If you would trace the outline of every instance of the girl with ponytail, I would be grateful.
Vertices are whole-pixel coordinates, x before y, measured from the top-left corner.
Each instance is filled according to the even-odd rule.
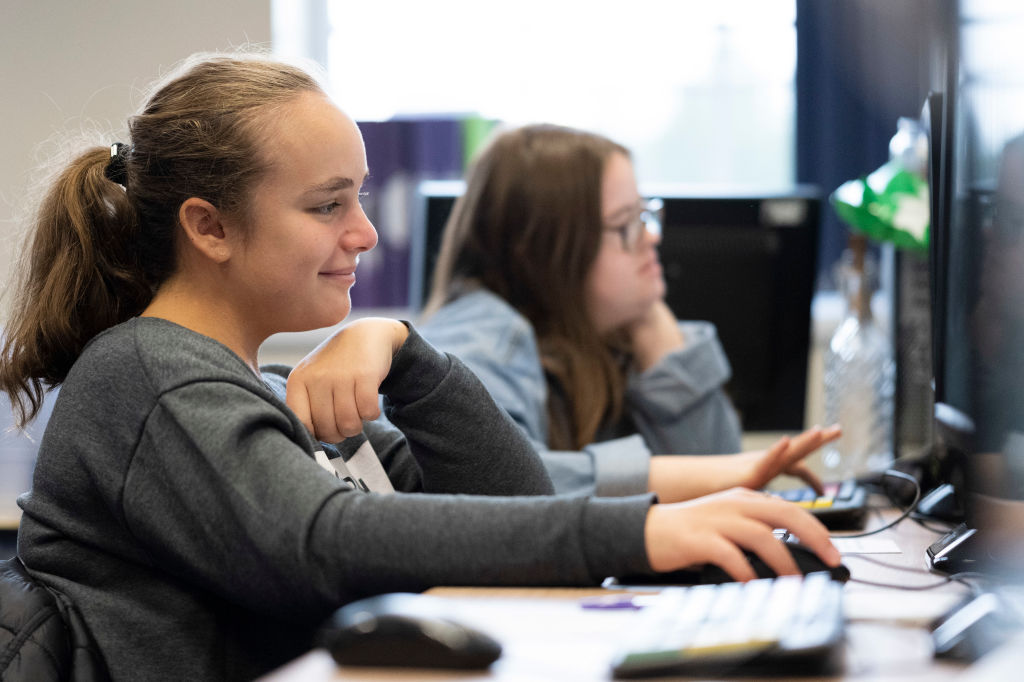
[[[335,326],[347,316],[360,255],[376,244],[376,234],[360,205],[360,189],[369,171],[359,129],[308,72],[258,55],[219,55],[193,59],[164,81],[130,122],[124,146],[98,146],[82,153],[59,174],[40,208],[0,359],[2,386],[26,421],[35,414],[43,391],[61,386],[41,443],[31,491],[19,497],[18,556],[32,576],[80,615],[113,680],[250,680],[310,650],[317,628],[336,608],[355,599],[382,592],[421,591],[436,585],[596,585],[609,575],[643,574],[714,562],[740,580],[755,576],[741,549],[751,548],[779,573],[796,573],[796,564],[771,529],[788,527],[832,565],[840,561],[824,527],[797,506],[741,488],[683,505],[656,504],[652,495],[612,498],[555,496],[548,474],[528,441],[461,361],[428,345],[407,322],[367,317],[341,327],[294,369],[259,366],[259,347],[271,334]],[[781,463],[795,457],[785,446],[776,453]],[[378,420],[380,393],[388,420]]]

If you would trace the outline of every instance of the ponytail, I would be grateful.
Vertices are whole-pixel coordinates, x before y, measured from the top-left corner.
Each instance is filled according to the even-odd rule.
[[[18,284],[3,339],[0,361],[0,389],[9,395],[19,427],[33,420],[42,403],[45,391],[61,383],[87,343],[98,333],[141,312],[153,294],[142,273],[137,259],[138,221],[123,188],[104,175],[110,157],[109,148],[92,148],[77,157],[58,175],[39,206],[29,244],[18,266]]]
[[[100,332],[141,313],[177,267],[178,209],[189,197],[200,196],[224,211],[245,218],[251,192],[268,167],[262,153],[264,123],[280,106],[304,92],[324,93],[317,80],[304,70],[256,54],[198,55],[184,62],[155,89],[139,113],[128,120],[131,144],[90,149],[71,162],[53,183],[38,210],[31,243],[20,265],[20,276],[0,355],[0,389],[9,395],[20,427],[32,419],[40,408],[45,391],[62,383],[87,343]]]

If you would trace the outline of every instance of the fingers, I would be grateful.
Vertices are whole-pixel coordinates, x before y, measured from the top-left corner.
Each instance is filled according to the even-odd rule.
[[[824,485],[820,477],[805,464],[801,462],[790,467],[786,473],[799,478],[809,485],[820,496],[825,494]]]
[[[823,445],[840,437],[841,431],[840,426],[834,425],[825,429],[817,425],[793,438],[788,456],[789,463],[802,459],[819,448]]]
[[[361,433],[363,422],[380,416],[378,391],[381,383],[389,373],[393,356],[407,338],[408,328],[399,321],[368,318],[350,324],[322,343],[301,361],[289,376],[287,402],[303,423],[317,439],[326,442],[336,442]]]
[[[708,556],[707,562],[720,567],[736,581],[745,581],[752,580],[757,578],[756,572],[741,547],[742,543],[738,543],[725,537],[720,537],[707,544]]]
[[[818,495],[824,494],[824,488],[821,479],[807,467],[803,460],[823,445],[836,439],[841,435],[841,429],[836,425],[824,429],[816,426],[794,438],[786,455],[786,462],[782,470],[786,473],[800,478],[813,488]]]
[[[350,381],[341,381],[336,378],[329,399],[324,399],[322,423],[315,419],[318,437],[329,442],[334,442],[360,434],[363,428],[363,422],[377,418],[380,414],[377,383],[372,377],[357,375]]]
[[[651,568],[661,571],[708,563],[718,565],[736,580],[749,580],[757,577],[744,550],[754,553],[777,574],[793,574],[800,572],[787,547],[773,535],[773,528],[787,528],[830,566],[838,565],[840,558],[829,538],[827,529],[809,513],[794,504],[742,488],[738,488],[684,503],[668,505],[654,505],[649,513],[645,531],[645,543]]]
[[[370,422],[381,416],[380,400],[378,391],[380,384],[376,377],[368,374],[360,374],[355,377],[351,395],[346,397],[346,404],[344,413],[349,430],[345,431],[345,435],[350,436],[356,435],[362,431],[362,422]]]
[[[791,445],[786,457],[788,463],[792,463],[805,457],[824,443],[824,433],[821,427],[815,426],[794,437],[791,442]]]
[[[286,403],[292,410],[310,433],[315,436],[315,431],[313,421],[310,412],[310,402],[305,385],[300,382],[293,382],[289,379],[286,386]]]
[[[824,494],[824,487],[820,478],[809,469],[803,461],[806,457],[817,449],[824,441],[824,433],[821,428],[816,426],[804,432],[792,440],[791,446],[784,456],[785,462],[781,469],[784,473],[801,478],[813,488],[818,495]]]
[[[351,393],[351,388],[319,381],[309,392],[310,398],[310,410],[315,430],[315,436],[321,441],[331,443],[337,442],[350,435],[355,423],[349,411],[345,406],[346,402],[345,396]]]
[[[737,499],[736,503],[741,506],[743,512],[747,517],[756,519],[766,526],[768,530],[767,537],[781,545],[770,531],[775,528],[784,528],[799,538],[801,542],[809,547],[831,567],[840,564],[840,555],[831,542],[828,529],[815,517],[804,509],[790,502],[775,497],[754,493]],[[795,565],[790,566],[788,562],[792,560],[785,548],[781,546],[786,558],[762,536],[752,535],[744,538],[747,548],[754,550],[778,573],[785,566],[785,571],[790,572],[795,569]],[[765,544],[752,545],[756,542]],[[764,554],[759,547],[769,554]]]
[[[823,439],[822,444],[828,443],[837,439],[842,436],[842,429],[837,423],[823,429],[822,434]]]
[[[796,575],[801,573],[799,567],[783,541],[777,538],[771,533],[762,533],[748,540],[747,548],[755,554],[777,575]]]
[[[775,537],[771,526],[755,518],[746,517],[731,525],[724,534],[729,551],[719,548],[709,561],[724,569],[734,580],[745,581],[759,577],[751,564],[750,557],[754,554],[778,575],[800,574],[800,570],[792,556],[781,541]]]
[[[362,433],[363,421],[376,419],[380,414],[376,381],[371,377],[364,376],[350,377],[311,378],[298,372],[293,372],[294,377],[289,378],[287,403],[315,437],[320,441],[333,443]]]
[[[333,397],[333,428],[337,435],[334,440],[339,440],[357,435],[362,432],[362,418],[359,412],[355,387],[349,388],[346,384],[336,387]],[[330,421],[326,427],[331,428]]]
[[[788,461],[786,455],[789,450],[791,442],[788,437],[783,437],[757,458],[753,465],[748,482],[744,482],[746,486],[752,489],[759,489],[769,482],[785,469]]]
[[[783,509],[773,509],[766,518],[773,528],[785,528],[791,533],[799,538],[801,543],[809,547],[829,566],[836,566],[842,561],[839,553],[832,543],[827,528],[809,512],[795,504],[779,499],[766,496],[765,500],[782,503]]]

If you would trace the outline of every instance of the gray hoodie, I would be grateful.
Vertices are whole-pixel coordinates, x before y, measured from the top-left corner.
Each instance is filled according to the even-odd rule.
[[[353,599],[388,591],[417,591],[438,585],[593,585],[606,576],[649,571],[643,544],[643,527],[651,496],[612,499],[548,496],[552,485],[533,449],[461,362],[434,349],[412,330],[381,389],[390,423],[370,426],[365,432],[398,493],[384,495],[355,489],[316,463],[313,453],[320,448],[283,400],[284,383],[280,373],[257,377],[235,354],[213,340],[158,318],[136,318],[104,332],[90,343],[63,385],[40,447],[32,491],[18,499],[23,512],[18,552],[34,576],[75,603],[97,643],[115,680],[238,680],[256,677],[309,650],[313,631],[332,610]],[[362,439],[355,439],[332,452],[348,457]]]

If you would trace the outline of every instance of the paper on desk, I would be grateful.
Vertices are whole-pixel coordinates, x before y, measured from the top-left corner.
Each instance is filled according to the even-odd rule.
[[[896,623],[906,626],[927,627],[962,599],[962,593],[938,593],[931,591],[912,592],[893,589],[865,589],[845,594],[844,601],[844,615],[847,621],[862,621],[876,624],[887,623]]]
[[[831,540],[838,551],[842,554],[900,554],[901,551],[892,539],[871,537],[853,537],[847,538],[835,537]]]

